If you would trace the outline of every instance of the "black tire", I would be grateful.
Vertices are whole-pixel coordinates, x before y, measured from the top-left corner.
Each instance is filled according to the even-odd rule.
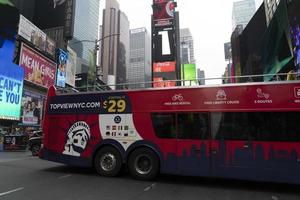
[[[40,152],[41,146],[38,144],[34,144],[31,146],[31,150],[32,156],[38,156],[39,152]]]
[[[147,148],[138,148],[131,153],[129,157],[128,164],[128,168],[130,173],[135,179],[142,180],[152,180],[156,177],[159,172],[159,166],[160,166],[158,157],[151,149]]]
[[[112,147],[108,146],[100,149],[97,153],[94,160],[94,166],[97,173],[102,176],[106,176],[110,177],[117,176],[121,170],[122,166],[122,159],[120,154],[118,150]]]

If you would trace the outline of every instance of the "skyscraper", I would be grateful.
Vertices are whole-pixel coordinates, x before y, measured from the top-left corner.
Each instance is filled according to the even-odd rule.
[[[144,28],[137,28],[139,29],[134,29],[130,30],[130,64],[127,71],[127,82],[129,83],[134,83],[149,82],[152,80],[151,75],[151,40],[149,32]],[[142,84],[131,84],[129,88],[139,88],[148,87],[148,85]]]
[[[189,29],[187,28],[183,29],[180,29],[180,48],[181,64],[195,63],[194,50],[194,45],[193,38],[191,34]]]
[[[126,82],[126,69],[129,63],[129,22],[127,17],[124,13],[120,11],[118,2],[115,0],[106,0],[106,6],[103,12],[102,32],[101,51],[100,50],[101,55],[100,67],[103,74],[102,81],[109,85],[121,84]]]
[[[103,76],[103,82],[109,85],[114,84],[116,83],[117,53],[117,46],[118,36],[117,36],[119,24],[118,18],[119,6],[118,2],[115,0],[106,0],[106,6],[104,10],[103,10],[102,33],[102,38],[106,37],[108,38],[103,39],[101,43],[101,60],[100,67],[102,68]],[[106,36],[111,36],[109,37]]]
[[[233,3],[232,18],[232,30],[234,30],[237,25],[242,25],[244,29],[254,14],[256,10],[255,4],[255,0],[241,0],[243,1],[238,1]]]
[[[116,83],[118,84],[122,84],[126,83],[126,72],[127,68],[129,65],[130,49],[129,34],[129,21],[127,17],[124,12],[119,11],[118,15],[119,25],[118,33],[120,33],[120,35],[118,35],[118,41],[117,60],[117,70]]]
[[[74,38],[69,43],[72,49],[76,51],[78,57],[88,60],[91,59],[92,54],[95,47],[93,42],[84,42],[84,40],[94,41],[98,39],[99,15],[99,0],[91,0],[87,1],[77,0],[76,3],[75,13],[74,30]]]

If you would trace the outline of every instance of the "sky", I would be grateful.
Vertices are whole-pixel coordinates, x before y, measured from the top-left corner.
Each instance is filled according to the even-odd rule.
[[[224,56],[224,43],[229,42],[232,30],[232,3],[238,0],[176,0],[178,6],[175,11],[179,11],[180,24],[180,28],[189,28],[194,40],[195,56],[197,68],[205,71],[206,78],[216,78],[221,77],[225,70],[226,64]],[[136,28],[145,27],[151,32],[151,28],[152,0],[118,0],[121,9],[127,16],[130,22],[130,28]],[[255,0],[257,9],[262,4],[263,0]],[[104,0],[100,0],[101,8],[104,4]]]

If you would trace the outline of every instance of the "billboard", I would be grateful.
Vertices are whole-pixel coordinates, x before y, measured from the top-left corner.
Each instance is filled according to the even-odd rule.
[[[196,70],[196,65],[194,64],[184,64],[182,65],[181,66],[181,79],[184,80],[185,80],[184,83],[185,86],[190,85],[195,85],[197,84],[196,77],[197,79]]]
[[[153,62],[154,62],[175,61],[176,53],[175,54],[176,49],[175,40],[175,30],[173,26],[168,26],[164,27],[160,27],[156,28],[153,32],[152,40],[155,51],[153,51]]]
[[[39,8],[35,10],[34,19],[34,23],[38,25],[41,29],[47,29],[57,27],[64,27],[64,36],[65,38],[70,39],[73,37],[74,27],[75,9],[75,5],[76,1],[74,0],[40,0],[35,2],[35,8]]]
[[[172,0],[169,0],[165,1],[154,1],[153,4],[153,14],[154,26],[156,27],[160,26],[173,25],[174,14],[175,12],[176,3]]]
[[[22,43],[20,55],[20,58],[19,65],[23,67],[25,72],[25,76],[24,79],[28,81],[38,85],[45,88],[49,88],[50,86],[55,84],[56,65],[57,64],[49,59],[48,59],[44,56],[43,56],[28,46],[23,43]]]
[[[58,49],[57,54],[57,64],[58,64],[56,80],[56,85],[60,87],[65,87],[66,75],[66,69],[68,57],[68,53],[61,49]]]
[[[20,116],[21,103],[21,99],[23,90],[23,84],[24,70],[20,67],[12,62],[12,56],[14,49],[14,41],[5,39],[0,37],[0,93],[0,118],[2,119],[15,120],[19,120]]]
[[[21,14],[20,16],[19,27],[18,34],[28,41],[35,45],[37,48],[45,52],[46,46],[47,35],[41,30],[37,27],[31,22],[23,16]]]
[[[25,90],[22,99],[22,123],[25,125],[39,125],[41,124],[42,114],[45,97],[39,94],[29,91]]]
[[[153,72],[175,72],[176,70],[176,62],[160,62],[158,63],[154,63],[153,66]]]
[[[67,48],[68,52],[68,56],[66,70],[66,78],[65,82],[73,87],[75,87],[75,81],[76,71],[77,55],[75,51],[74,51],[68,46]]]
[[[300,15],[299,11],[300,5],[300,1],[298,0],[294,0],[289,2],[288,7],[289,25],[289,29],[290,31],[293,48],[294,63],[298,70],[300,69]]]

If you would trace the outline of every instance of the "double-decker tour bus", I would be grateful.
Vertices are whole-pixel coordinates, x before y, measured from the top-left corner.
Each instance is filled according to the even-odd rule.
[[[213,86],[182,87],[136,90],[127,90],[78,93],[60,93],[55,87],[51,87],[48,92],[47,102],[43,124],[43,147],[40,153],[42,159],[78,166],[93,166],[100,175],[107,176],[116,176],[120,171],[122,167],[127,166],[131,175],[135,178],[143,180],[153,179],[159,173],[163,173],[192,176],[215,177],[250,180],[292,183],[300,184],[300,82],[292,81],[290,82],[281,82],[234,84]]]

